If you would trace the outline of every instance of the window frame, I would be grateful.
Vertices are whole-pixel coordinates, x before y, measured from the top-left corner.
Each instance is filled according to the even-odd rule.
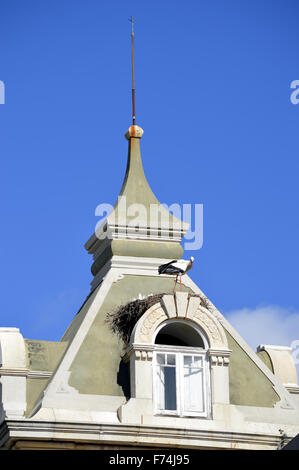
[[[177,417],[196,417],[207,418],[210,414],[210,404],[211,400],[210,383],[210,363],[207,351],[207,349],[183,346],[162,345],[155,345],[153,353],[153,407],[155,415],[159,415]],[[184,362],[183,360],[184,356],[194,356],[194,355],[203,357],[203,365],[202,369],[203,373],[203,377],[202,381],[203,387],[203,411],[184,411],[183,401],[184,393]],[[176,398],[177,410],[162,410],[157,407],[158,399],[158,371],[157,354],[164,353],[174,354],[176,357]]]

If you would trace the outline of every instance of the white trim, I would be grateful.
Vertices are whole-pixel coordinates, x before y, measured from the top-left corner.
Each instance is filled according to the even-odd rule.
[[[289,393],[294,394],[299,394],[299,385],[297,384],[284,384],[285,388],[287,389]]]
[[[49,378],[51,377],[53,373],[49,371],[38,371],[20,368],[0,368],[0,377],[3,376],[15,376],[33,378]]]
[[[267,349],[276,350],[292,351],[292,349],[291,347],[275,345],[270,345],[262,344],[258,346],[257,347],[257,352],[266,351],[267,353]]]
[[[153,407],[154,415],[159,416],[194,417],[208,418],[210,413],[211,405],[210,371],[207,350],[203,350],[202,348],[190,348],[175,346],[155,345],[155,349],[153,355]],[[184,411],[184,406],[183,401],[184,393],[183,389],[184,385],[183,381],[184,371],[183,359],[187,356],[201,356],[203,361],[202,366],[203,378],[202,382],[203,404],[203,411]],[[176,371],[176,410],[162,410],[157,407],[158,385],[158,370],[159,366],[156,359],[158,353],[165,354],[174,354],[176,358],[176,363],[173,367]]]
[[[154,346],[153,344],[153,352],[155,352],[159,349],[163,353],[182,353],[180,352],[187,354],[200,354],[208,352],[208,349],[184,346],[166,345],[155,344]]]
[[[50,378],[53,374],[53,372],[47,371],[33,371],[29,370],[27,376],[27,377],[31,379],[35,379]]]
[[[95,289],[110,271],[115,269],[119,270],[120,275],[126,275],[151,276],[158,277],[158,267],[162,264],[169,262],[171,260],[164,258],[158,258],[125,256],[113,255],[103,266],[97,273],[91,283],[91,290]],[[164,274],[159,276],[165,278],[165,277],[173,279],[173,276]],[[182,276],[182,285],[183,283],[184,276]]]
[[[12,376],[27,377],[28,375],[29,370],[24,368],[9,368],[5,367],[7,368],[0,368],[0,377],[3,376]]]
[[[249,424],[243,429],[235,429],[230,424],[227,428],[209,429],[209,422],[201,421],[197,428],[186,428],[182,421],[170,427],[168,423],[157,425],[149,424],[137,425],[76,422],[55,421],[51,420],[47,421],[22,419],[9,419],[0,425],[0,447],[9,448],[17,441],[39,441],[41,449],[44,441],[55,445],[55,441],[62,442],[86,443],[100,445],[111,444],[115,446],[122,445],[146,446],[150,449],[157,447],[157,443],[165,449],[175,447],[183,449],[187,448],[199,449],[204,448],[237,449],[276,450],[282,436],[278,433],[279,424],[260,424],[259,430],[251,428]],[[298,432],[296,426],[287,426],[288,438],[295,437]]]

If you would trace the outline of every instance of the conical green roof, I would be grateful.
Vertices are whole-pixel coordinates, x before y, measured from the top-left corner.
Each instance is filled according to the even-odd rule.
[[[140,148],[140,141],[144,131],[138,126],[132,124],[125,136],[129,142],[127,168],[122,187],[116,203],[112,211],[96,232],[88,241],[85,246],[89,253],[93,254],[95,262],[91,268],[94,276],[103,265],[109,261],[113,255],[146,258],[173,259],[181,258],[183,249],[180,243],[189,225],[176,217],[161,204],[153,193],[145,176],[142,163]]]
[[[169,230],[169,235],[171,239],[173,230],[181,233],[181,238],[188,228],[188,225],[177,218],[164,207],[157,199],[150,187],[145,175],[142,163],[140,148],[140,140],[144,131],[138,126],[131,126],[125,136],[129,141],[129,145],[127,167],[125,176],[118,200],[112,212],[108,218],[110,222],[122,226],[134,226],[134,222],[141,227],[153,230],[153,234],[157,230],[161,229],[165,231]]]

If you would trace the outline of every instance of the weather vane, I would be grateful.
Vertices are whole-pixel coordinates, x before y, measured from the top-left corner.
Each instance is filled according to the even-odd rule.
[[[131,22],[132,28],[131,32],[132,52],[132,107],[133,121],[133,125],[135,125],[135,88],[134,69],[134,24],[136,20],[135,20],[132,15],[131,18],[128,20]]]

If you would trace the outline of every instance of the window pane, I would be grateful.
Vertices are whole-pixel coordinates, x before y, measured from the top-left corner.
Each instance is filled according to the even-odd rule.
[[[203,370],[199,369],[184,367],[184,411],[204,412],[203,379]]]
[[[184,356],[184,366],[191,366],[192,364],[192,356]]]
[[[176,367],[158,366],[157,369],[157,408],[161,410],[177,410],[176,399]]]
[[[164,367],[157,367],[157,387],[156,394],[157,408],[161,410],[165,408],[164,387],[165,380],[164,375]]]
[[[176,363],[176,359],[174,354],[167,354],[167,364],[170,365],[175,365]]]
[[[165,376],[165,409],[168,410],[176,410],[177,406],[176,405],[176,369],[173,367],[165,367],[165,372],[164,370]]]
[[[156,354],[156,392],[155,405],[158,410],[178,412],[188,414],[188,412],[195,413],[201,413],[205,412],[205,395],[206,393],[204,381],[204,365],[205,357],[201,354],[191,354],[162,352]]]
[[[165,354],[157,354],[157,363],[160,364],[165,364]]]
[[[202,356],[194,356],[194,367],[202,367],[202,360],[203,360]]]

